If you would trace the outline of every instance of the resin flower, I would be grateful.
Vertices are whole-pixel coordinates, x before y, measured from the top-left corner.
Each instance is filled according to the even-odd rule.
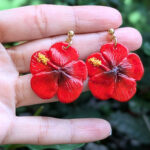
[[[144,70],[142,63],[138,55],[131,53],[128,52],[127,48],[120,44],[117,44],[116,47],[112,44],[106,44],[101,47],[100,52],[101,53],[95,53],[91,55],[88,57],[86,62],[90,79],[89,80],[89,87],[93,95],[97,98],[102,100],[106,100],[110,98],[116,99],[117,100],[123,102],[127,101],[132,98],[136,91],[136,80],[140,80],[143,76]]]
[[[86,80],[87,76],[87,70],[86,66],[84,62],[80,60],[78,60],[78,56],[79,57],[77,52],[73,47],[65,48],[65,47],[69,44],[64,42],[60,42],[55,44],[48,50],[39,51],[33,54],[31,59],[30,70],[33,76],[32,77],[31,82],[31,86],[33,90],[40,98],[45,99],[49,99],[53,97],[56,93],[59,100],[60,101],[64,103],[68,103],[72,102],[77,99],[82,91],[83,85],[83,81]]]

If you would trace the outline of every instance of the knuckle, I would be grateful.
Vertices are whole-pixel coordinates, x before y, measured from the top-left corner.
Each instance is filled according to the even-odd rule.
[[[47,7],[47,5],[45,4],[41,5],[38,5],[34,6],[35,10],[34,18],[34,22],[37,27],[38,30],[41,37],[46,37],[47,34],[48,20],[46,13],[46,11],[45,11]]]
[[[19,53],[18,60],[18,64],[19,64],[18,69],[21,73],[22,72],[24,71],[24,66],[29,66],[28,62],[29,63],[28,61],[27,63],[27,58],[25,54],[25,53],[20,51]]]
[[[71,118],[69,121],[70,131],[69,136],[70,134],[68,142],[71,144],[73,143],[75,139],[74,128],[74,122]]]
[[[36,143],[39,145],[43,144],[45,142],[45,138],[46,138],[50,127],[50,123],[49,118],[45,117],[41,117],[41,122],[40,120],[39,128],[36,139]]]
[[[24,85],[20,79],[20,78],[19,76],[17,81],[16,79],[15,89],[16,97],[16,107],[22,106],[21,105],[23,99],[24,101],[25,97],[24,92],[21,92],[26,90],[25,85],[25,83]]]
[[[26,61],[26,57],[25,53],[21,51],[17,51],[16,49],[16,52],[14,47],[13,50],[8,50],[8,52],[10,56],[13,63],[19,72],[24,72],[24,66],[29,66],[29,64],[27,63],[30,63]]]
[[[7,49],[9,55],[10,55],[12,62],[13,60],[13,62],[15,66],[18,62],[17,63],[17,59],[18,61],[17,56],[14,50],[11,50]]]
[[[80,30],[80,29],[78,25],[78,18],[76,14],[76,10],[75,7],[70,7],[72,11],[72,16],[73,22],[72,20],[73,24],[72,26],[74,27],[72,27],[75,33],[76,32]]]

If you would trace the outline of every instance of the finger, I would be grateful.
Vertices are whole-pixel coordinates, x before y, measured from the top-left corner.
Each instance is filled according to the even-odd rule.
[[[16,94],[16,107],[18,107],[30,105],[45,103],[55,102],[59,100],[58,99],[56,96],[50,99],[47,99],[47,100],[39,98],[33,91],[30,85],[30,81],[32,76],[31,74],[27,74],[29,75],[20,76],[17,81],[16,84],[15,88]],[[88,89],[88,85],[87,87],[88,81],[88,80],[84,82],[84,84],[83,91],[87,91]]]
[[[101,140],[111,135],[111,129],[110,125],[107,121],[100,119],[73,119],[69,120],[65,119],[58,119],[43,117],[16,117],[15,123],[14,124],[11,128],[11,133],[8,133],[9,136],[3,141],[3,144],[33,144],[40,145],[61,144],[66,144],[83,143]]]
[[[14,104],[15,97],[13,88],[14,86],[14,80],[18,75],[18,73],[12,62],[12,61],[8,54],[6,50],[0,42],[0,100],[1,110],[0,110],[1,112],[6,111],[10,113],[14,113],[15,109],[15,102]],[[9,94],[6,92],[9,91]],[[11,76],[8,75],[11,74]]]
[[[95,32],[107,30],[112,27],[115,28],[119,27],[122,23],[122,18],[120,13],[116,9],[108,7],[100,6],[78,6],[70,7],[72,6],[41,5],[35,6],[30,6],[19,8],[9,10],[1,11],[0,14],[1,21],[0,22],[0,40],[3,42],[8,42],[26,40],[31,40],[45,37],[63,34],[66,34],[69,30],[73,30],[77,33],[80,33]]]
[[[50,46],[56,42],[65,40],[66,36],[59,36],[57,37],[44,39],[42,40],[38,40],[31,42],[23,44],[19,46],[8,49],[8,51],[15,65],[19,72],[24,73],[29,72],[30,60],[33,53],[41,49],[49,49]],[[73,40],[73,46],[79,51],[80,59],[84,59],[89,55],[94,52],[99,51],[100,47],[104,44],[108,42],[110,42],[110,37],[109,37],[107,32],[101,32],[99,33],[94,33],[88,34],[76,35]],[[121,43],[125,46],[130,50],[134,50],[138,49],[141,45],[142,43],[142,39],[141,35],[136,29],[127,27],[129,28],[121,28],[116,30],[116,35],[119,43]]]

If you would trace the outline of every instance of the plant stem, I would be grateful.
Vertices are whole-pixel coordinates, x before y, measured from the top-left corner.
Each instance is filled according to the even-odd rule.
[[[142,116],[145,123],[149,132],[150,132],[150,123],[148,118],[144,113]]]

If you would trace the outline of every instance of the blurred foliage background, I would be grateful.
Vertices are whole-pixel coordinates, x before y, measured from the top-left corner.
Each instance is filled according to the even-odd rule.
[[[113,128],[113,132],[112,136],[105,140],[93,143],[66,145],[39,146],[31,145],[5,145],[0,147],[0,149],[9,150],[41,150],[45,149],[56,150],[150,150],[150,1],[148,0],[84,0],[0,0],[0,10],[8,9],[27,5],[48,4],[73,5],[101,5],[110,6],[115,8],[119,10],[122,14],[124,22],[122,26],[129,26],[133,27],[137,29],[142,33],[143,39],[143,44],[137,53],[141,56],[145,69],[145,73],[144,77],[142,81],[138,82],[138,89],[136,94],[129,102],[125,103],[120,103],[113,100],[103,101],[96,100],[91,94],[90,92],[83,93],[77,101],[72,104],[67,105],[59,103],[37,105],[33,106],[18,108],[17,111],[17,115],[36,115],[49,116],[61,118],[72,118],[93,117],[102,118],[106,119],[111,122]]]

